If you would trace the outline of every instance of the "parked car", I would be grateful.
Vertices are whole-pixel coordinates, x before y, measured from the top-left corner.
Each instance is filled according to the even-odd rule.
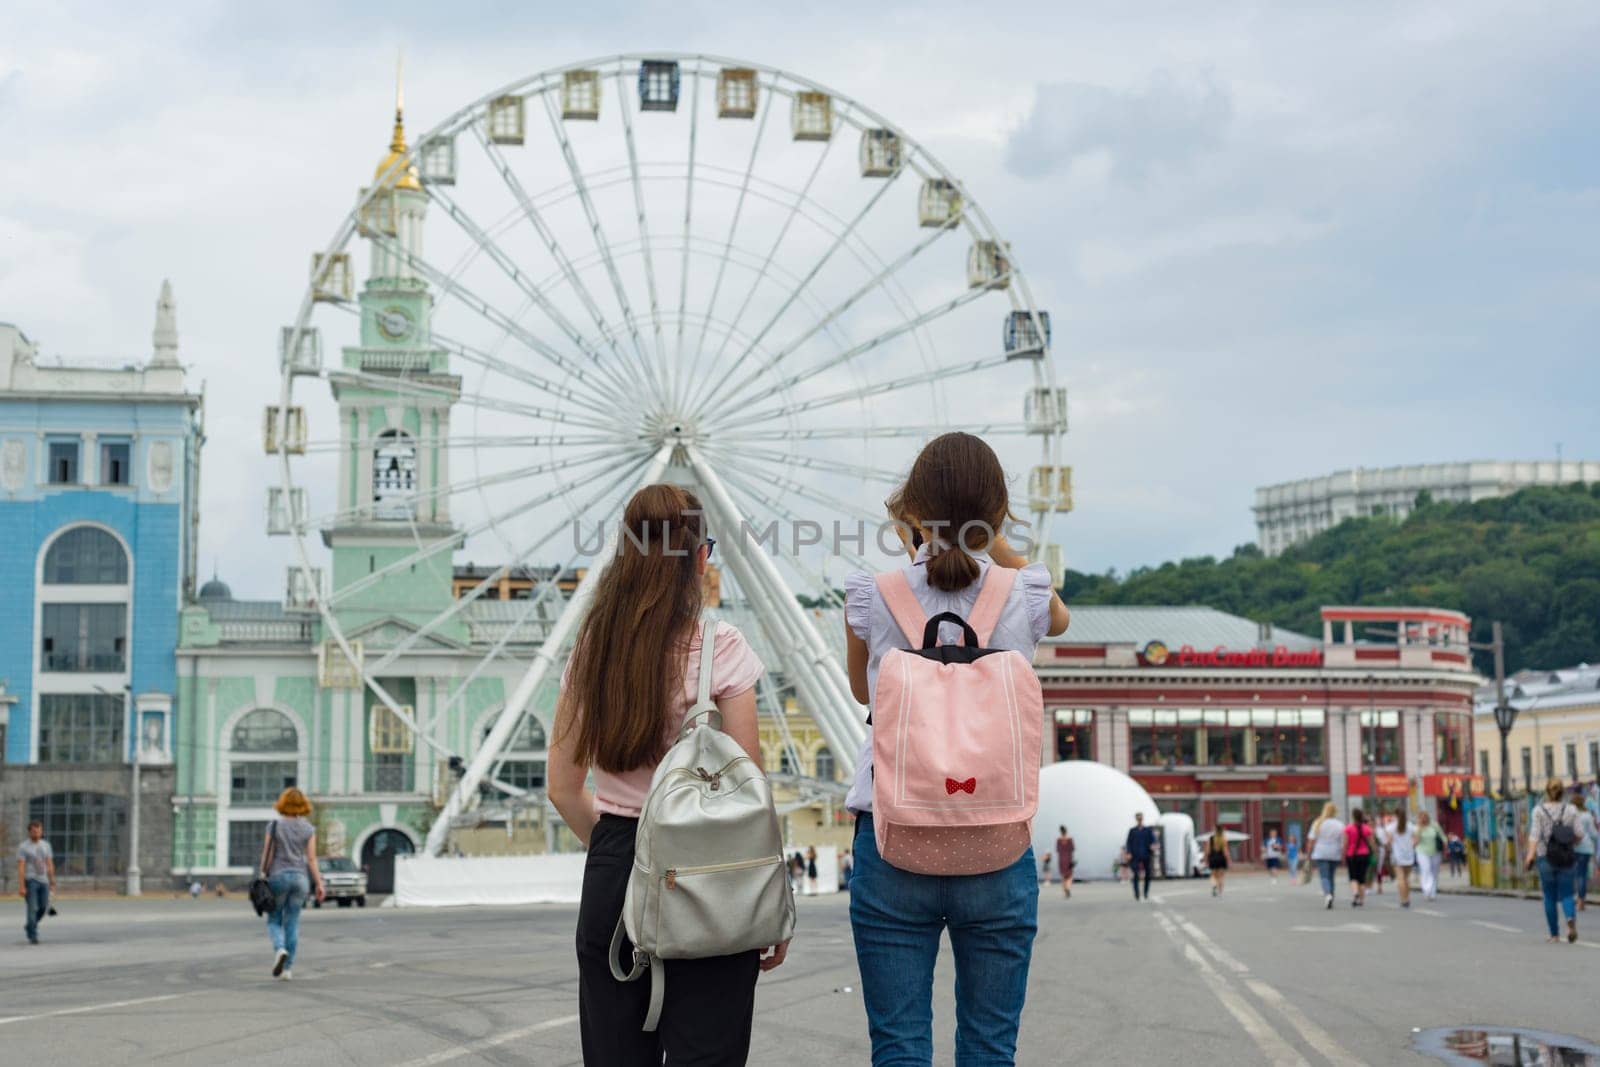
[[[336,901],[340,907],[348,907],[352,902],[359,907],[365,907],[367,890],[367,874],[351,860],[345,857],[328,857],[318,860],[323,879],[326,899]],[[313,905],[320,908],[320,901]]]

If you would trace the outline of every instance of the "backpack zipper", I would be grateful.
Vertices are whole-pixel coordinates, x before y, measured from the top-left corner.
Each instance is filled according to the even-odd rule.
[[[666,780],[681,778],[687,778],[696,782],[709,780],[697,773],[702,768],[678,768],[669,773]],[[742,754],[727,762],[723,767],[712,773],[718,780],[733,767],[741,762],[748,762],[755,764],[748,754]],[[640,821],[641,825],[646,821],[649,811],[648,807],[641,812]],[[636,861],[634,866],[648,873],[649,868],[642,866]]]
[[[755,859],[715,864],[676,868],[668,868],[665,872],[665,882],[667,890],[676,889],[678,875],[713,874],[748,869],[771,865],[781,862],[781,857],[769,856]]]

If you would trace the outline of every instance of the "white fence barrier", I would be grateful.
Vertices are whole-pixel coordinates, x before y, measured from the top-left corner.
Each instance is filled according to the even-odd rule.
[[[441,857],[406,855],[396,857],[394,901],[400,907],[432,907],[478,905],[510,905],[534,903],[577,903],[580,899],[586,853],[525,856]]]

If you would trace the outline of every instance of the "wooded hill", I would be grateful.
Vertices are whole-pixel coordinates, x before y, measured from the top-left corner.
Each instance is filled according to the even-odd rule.
[[[1473,641],[1488,642],[1491,619],[1504,623],[1507,671],[1600,662],[1600,483],[1552,488],[1529,488],[1510,496],[1467,504],[1441,504],[1420,493],[1416,509],[1403,521],[1385,517],[1351,519],[1269,560],[1253,543],[1237,547],[1229,558],[1202,557],[1136,570],[1124,577],[1066,572],[1061,588],[1069,604],[1138,604],[1203,605],[1317,636],[1321,633],[1319,608],[1329,605],[1435,606],[1463,611],[1473,619]],[[1474,662],[1487,675],[1493,668],[1488,652],[1478,652]]]

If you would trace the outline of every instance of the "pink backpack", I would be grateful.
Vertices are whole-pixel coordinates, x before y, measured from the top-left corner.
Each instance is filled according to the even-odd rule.
[[[1036,810],[1042,747],[1043,694],[1029,658],[1017,651],[986,648],[1015,581],[1015,570],[989,566],[969,621],[949,611],[928,619],[902,571],[881,574],[875,579],[881,596],[912,649],[890,649],[881,660],[873,703],[873,815],[878,852],[890,864],[910,872],[941,875],[971,875],[1003,869],[1018,860],[1030,844],[1030,822]],[[940,623],[958,623],[965,633],[963,645],[938,645]]]

